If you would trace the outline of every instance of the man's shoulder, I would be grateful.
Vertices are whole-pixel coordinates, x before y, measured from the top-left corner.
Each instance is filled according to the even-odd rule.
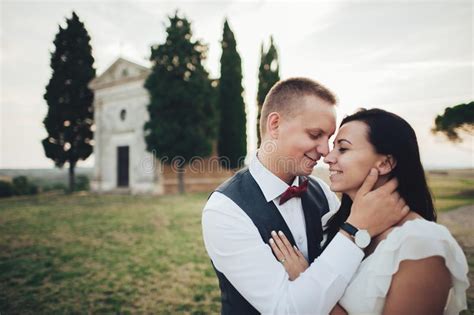
[[[246,213],[231,199],[227,196],[219,192],[213,192],[203,209],[202,216],[202,223],[203,229],[231,230],[236,231],[245,231],[250,227],[254,225],[253,223]]]
[[[242,181],[243,177],[250,174],[248,167],[245,167],[240,170],[236,172],[233,176],[229,178],[217,187],[214,191],[215,192],[220,192],[222,193],[227,190],[234,186],[239,184]]]
[[[218,191],[213,191],[215,192],[212,192],[206,203],[204,207],[204,211],[211,209],[218,210],[228,209],[229,207],[233,207],[237,206],[231,199],[222,193]]]
[[[254,190],[255,181],[250,172],[248,167],[244,167],[216,188],[210,195],[204,208],[204,212],[212,212],[220,215],[243,216],[245,212],[242,207],[248,202],[248,198]]]
[[[240,182],[242,175],[245,171],[249,171],[247,167],[240,170],[232,176],[227,179],[211,192],[209,196],[206,204],[204,209],[215,206],[217,207],[225,205],[234,204],[234,202],[229,198],[225,192]]]

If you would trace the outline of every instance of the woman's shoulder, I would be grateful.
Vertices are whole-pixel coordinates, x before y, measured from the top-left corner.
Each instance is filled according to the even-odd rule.
[[[410,214],[406,219],[401,222],[386,234],[386,239],[393,243],[400,243],[400,237],[405,241],[415,240],[436,241],[447,241],[457,243],[452,235],[446,227],[433,221],[429,221],[416,214]]]
[[[379,244],[368,263],[369,282],[367,286],[369,291],[369,296],[378,297],[383,297],[387,294],[393,275],[398,271],[401,262],[407,260],[421,260],[429,257],[438,256],[443,258],[446,266],[450,273],[452,278],[453,299],[448,305],[449,308],[458,310],[465,306],[465,291],[469,285],[467,277],[468,269],[466,258],[461,248],[447,228],[442,225],[424,219],[419,217],[413,217],[406,220],[393,228]]]
[[[407,255],[409,258],[416,259],[410,256],[419,256],[419,259],[435,255],[445,256],[452,252],[458,255],[463,255],[461,248],[448,229],[444,226],[435,222],[430,221],[418,216],[412,216],[386,232],[384,239],[379,243],[380,251],[386,252],[393,252],[397,254]]]
[[[467,261],[462,249],[446,227],[440,224],[420,218],[415,218],[404,221],[400,226],[395,227],[379,245],[376,250],[373,261],[378,266],[386,266],[381,268],[390,273],[396,272],[400,263],[405,260],[419,260],[435,256],[439,256],[443,258],[447,267],[456,278],[460,279],[464,279],[468,271]]]
[[[443,226],[434,222],[428,221],[426,220],[416,213],[412,212],[396,225],[388,229],[373,239],[377,248],[381,243],[402,244],[401,240],[403,238],[405,242],[407,238],[412,239],[424,239],[428,241],[442,237],[443,238],[454,239],[448,230]]]

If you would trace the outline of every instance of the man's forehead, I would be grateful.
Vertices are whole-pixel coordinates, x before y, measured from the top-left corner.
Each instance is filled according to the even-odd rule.
[[[336,129],[336,114],[329,112],[323,112],[318,115],[310,116],[303,116],[303,124],[305,128],[309,131],[314,132],[321,131],[327,133],[334,133]]]
[[[335,123],[337,113],[334,105],[320,104],[306,104],[301,106],[297,112],[297,114],[305,119],[310,119],[312,120],[320,118],[333,121]]]
[[[334,133],[336,126],[336,113],[335,106],[325,102],[325,101],[313,97],[313,101],[306,102],[297,106],[293,106],[291,111],[289,113],[288,120],[300,125],[306,129],[315,133],[318,129],[326,133]],[[315,103],[314,100],[318,100]]]

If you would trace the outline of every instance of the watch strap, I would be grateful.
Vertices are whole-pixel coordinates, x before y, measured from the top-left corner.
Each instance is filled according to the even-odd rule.
[[[348,222],[344,222],[341,226],[341,230],[342,229],[346,232],[350,234],[350,235],[354,237],[355,235],[359,230],[355,227],[349,223]]]

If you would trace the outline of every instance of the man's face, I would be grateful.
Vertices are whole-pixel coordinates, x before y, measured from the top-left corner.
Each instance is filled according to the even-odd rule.
[[[329,151],[328,140],[334,134],[336,127],[336,117],[335,106],[315,96],[305,96],[293,100],[296,102],[302,102],[298,108],[296,115],[282,115],[280,124],[278,128],[278,135],[276,141],[278,158],[281,160],[287,160],[283,164],[285,168],[284,172],[293,176],[308,175],[312,173],[314,167],[322,156],[326,156]]]

